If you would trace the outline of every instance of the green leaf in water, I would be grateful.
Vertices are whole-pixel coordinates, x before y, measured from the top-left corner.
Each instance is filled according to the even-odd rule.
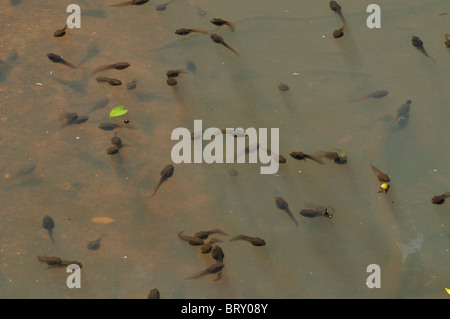
[[[125,114],[129,111],[127,110],[126,110],[124,106],[118,106],[114,108],[113,108],[110,113],[110,118],[120,116]]]

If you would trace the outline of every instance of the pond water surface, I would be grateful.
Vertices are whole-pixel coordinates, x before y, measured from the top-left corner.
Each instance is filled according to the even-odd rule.
[[[444,47],[444,34],[450,31],[450,6],[447,0],[381,0],[381,29],[369,29],[366,25],[368,1],[339,0],[347,24],[342,38],[334,39],[331,33],[343,24],[326,1],[210,0],[176,0],[163,11],[154,10],[159,3],[153,0],[141,6],[109,7],[119,1],[36,1],[0,0],[0,270],[0,298],[146,298],[150,289],[157,287],[164,298],[447,298],[444,287],[450,288],[450,204],[432,205],[431,197],[450,191],[449,86],[450,49]],[[174,174],[148,199],[159,179],[162,168],[171,163],[172,131],[179,126],[192,130],[195,119],[203,120],[203,128],[279,128],[279,151],[287,160],[275,174],[259,174],[260,164],[175,164]],[[182,230],[187,235],[219,227],[230,236],[216,234],[225,255],[221,280],[211,275],[192,280],[184,279],[207,268],[214,260],[176,236]],[[67,289],[65,268],[48,269],[36,259],[39,254],[82,262],[80,289]],[[323,166],[313,161],[297,161],[288,155],[295,150],[310,154],[337,149],[347,151],[349,162],[340,166],[325,158]],[[66,35],[57,39],[52,32],[65,26],[67,6],[73,2],[81,6],[81,29],[68,29]],[[333,218],[306,218],[298,214],[307,201],[334,208]],[[198,28],[220,35],[239,55],[212,41],[206,34],[175,35],[175,29]],[[412,101],[408,123],[401,130],[391,122],[399,107],[408,99]],[[175,88],[166,84],[166,70],[185,69],[188,61],[194,62],[197,71],[179,74]],[[379,264],[381,271],[381,288],[367,288],[368,265]],[[392,177],[388,193],[378,193],[380,185],[370,163]],[[61,117],[67,111],[89,116],[88,122],[64,126]],[[238,233],[263,238],[267,244],[258,248],[245,241],[227,241]],[[89,75],[96,67],[121,61],[128,61],[131,67]],[[126,145],[115,156],[105,153],[116,131]],[[352,99],[383,89],[390,92],[386,97],[349,103]],[[277,195],[285,199],[299,226],[274,204]],[[76,65],[76,69],[50,62],[46,55],[53,52]],[[53,244],[41,223],[45,214],[54,218]],[[411,36],[419,36],[434,63],[411,45]],[[117,87],[95,82],[97,75],[118,78],[124,83]],[[216,26],[208,21],[218,17],[234,22],[236,29]],[[129,111],[126,115],[110,119],[111,108],[122,105]],[[114,132],[100,130],[97,126],[106,121],[121,125]],[[104,235],[99,250],[88,250],[87,243]],[[108,224],[92,222],[93,217],[107,217],[115,221]],[[289,91],[281,91],[276,87],[281,81],[289,86]],[[124,85],[136,79],[136,88],[128,91]],[[239,173],[235,177],[228,173],[230,167]]]

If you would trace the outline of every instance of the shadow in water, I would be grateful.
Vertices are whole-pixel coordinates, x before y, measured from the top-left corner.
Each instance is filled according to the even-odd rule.
[[[102,9],[86,9],[82,11],[83,16],[87,16],[97,18],[106,18],[106,11]]]
[[[5,187],[5,190],[10,190],[18,188],[35,187],[43,185],[45,181],[44,179],[36,177],[30,177],[14,183]]]
[[[92,166],[97,169],[104,170],[108,169],[110,167],[103,161],[99,160],[87,152],[82,151],[77,147],[73,147],[75,148],[72,148],[69,155],[72,155],[78,159]]]
[[[56,82],[67,87],[68,87],[76,92],[81,94],[85,94],[86,93],[86,89],[88,82],[88,75],[86,70],[83,71],[83,76],[81,80],[75,80],[71,81],[57,78],[52,76],[50,78]]]
[[[166,99],[166,97],[164,96],[158,95],[153,92],[147,91],[143,92],[138,92],[135,94],[139,101],[142,102],[150,102],[156,99]]]
[[[17,6],[21,4],[22,2],[22,0],[10,0],[11,7],[12,6]]]
[[[343,58],[346,62],[349,69],[353,70],[357,69],[357,70],[361,69],[361,57],[358,49],[355,44],[350,28],[349,29],[348,25],[343,29],[344,35],[340,38],[334,39],[337,46],[340,51]]]
[[[14,62],[15,63],[19,57],[16,50],[7,58],[8,59],[4,62],[0,60],[0,83],[4,81],[6,79],[8,75],[14,67],[15,66]]]
[[[98,43],[91,43],[88,47],[86,51],[86,53],[82,60],[80,62],[79,66],[81,66],[87,62],[94,57],[98,55],[100,51],[99,50],[97,44]],[[84,14],[85,14],[84,10],[83,13]]]

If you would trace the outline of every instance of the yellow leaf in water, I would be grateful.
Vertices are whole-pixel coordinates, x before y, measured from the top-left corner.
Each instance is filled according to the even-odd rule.
[[[92,218],[92,221],[96,223],[107,224],[114,222],[114,220],[108,217],[96,217]]]

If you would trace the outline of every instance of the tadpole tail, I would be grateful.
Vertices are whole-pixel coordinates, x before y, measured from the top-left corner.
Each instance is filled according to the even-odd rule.
[[[207,274],[208,274],[210,273],[206,270],[204,271],[203,271],[190,277],[184,278],[187,279],[196,279],[201,277]]]
[[[429,55],[425,52],[425,55],[429,58],[435,63],[436,63],[435,59]]]
[[[339,11],[338,14],[340,18],[344,24],[344,27],[346,25],[346,21],[341,11]]]
[[[298,223],[297,221],[290,210],[289,209],[285,209],[285,211],[289,216],[291,219],[295,224],[297,229],[298,229]]]
[[[429,58],[435,63],[436,63],[434,58],[430,56],[424,48],[418,48],[418,50],[422,52],[425,56]]]
[[[159,188],[165,180],[162,177],[156,186],[152,195],[149,196],[148,199],[152,198],[157,192]]]
[[[156,192],[157,192],[157,188],[156,187],[152,195],[151,195],[147,198],[149,199],[155,196]]]
[[[109,6],[111,7],[117,7],[128,6],[132,5],[132,1],[128,1],[126,2],[120,3],[112,5]]]
[[[210,34],[206,31],[202,29],[192,29],[192,32],[195,33],[201,33],[209,35]]]
[[[216,281],[217,281],[221,279],[222,277],[222,271],[219,271],[217,274],[217,278],[213,280]]]
[[[307,158],[316,162],[320,164],[324,164],[325,163],[321,160],[314,157],[310,155],[308,155]]]
[[[52,234],[52,229],[48,229],[49,236],[52,242],[53,243],[54,243],[53,232]]]
[[[67,66],[73,68],[78,68],[76,66],[71,63],[64,60],[63,61],[62,63]]]
[[[228,21],[224,24],[227,26],[231,29],[232,32],[236,31],[235,30],[235,24],[232,22]]]
[[[104,70],[104,68],[103,67],[99,67],[95,69],[89,74],[91,75],[95,74]]]
[[[211,231],[210,230],[210,235],[215,234],[221,234],[225,236],[227,236],[229,235],[220,229],[217,228],[215,229]]]
[[[240,56],[237,52],[236,50],[235,50],[231,47],[225,43],[222,43],[222,45],[223,45],[227,48],[232,51],[238,56],[240,57]]]
[[[235,241],[238,240],[248,240],[248,236],[242,235],[238,235],[234,237],[229,240],[229,242]]]

